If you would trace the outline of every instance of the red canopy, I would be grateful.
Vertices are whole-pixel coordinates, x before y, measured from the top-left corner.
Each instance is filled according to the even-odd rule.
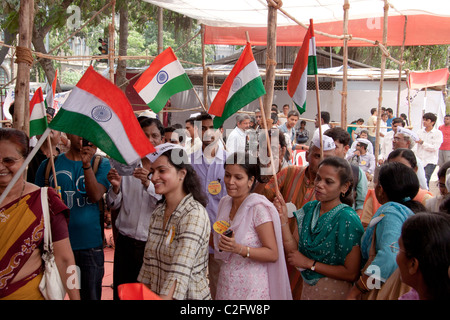
[[[417,89],[419,90],[423,88],[446,85],[449,76],[449,72],[447,68],[446,68],[436,70],[420,72],[410,72],[409,75],[408,82],[411,89]]]
[[[405,46],[422,45],[450,44],[450,18],[437,16],[425,15],[412,15],[407,17],[406,39]],[[246,37],[245,32],[248,31],[252,45],[266,45],[267,35],[267,27],[217,27],[205,25],[205,44],[230,45],[246,45]],[[353,37],[363,38],[374,41],[381,41],[383,30],[383,18],[379,17],[377,18],[361,19],[349,20],[348,26],[349,34]],[[314,25],[316,41],[316,46],[320,47],[339,46],[344,45],[342,40],[320,35],[318,32],[341,36],[343,32],[343,21],[336,22],[316,23]],[[277,46],[300,46],[307,29],[297,25],[291,26],[277,26]],[[405,17],[401,16],[390,16],[388,22],[388,46],[401,46],[403,41]],[[365,41],[353,39],[347,43],[350,46],[370,46],[371,44]]]

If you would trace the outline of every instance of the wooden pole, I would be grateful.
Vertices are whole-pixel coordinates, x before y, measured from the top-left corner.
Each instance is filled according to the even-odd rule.
[[[378,163],[379,148],[380,140],[380,131],[381,111],[383,96],[382,97],[383,90],[383,86],[384,76],[386,61],[386,56],[384,51],[381,58],[381,68],[380,83],[378,107],[377,117],[376,136],[374,149],[375,155],[375,163]],[[387,42],[388,17],[389,5],[388,0],[384,0],[384,10],[383,41],[383,45],[386,46]]]
[[[277,18],[277,6],[272,6],[274,5],[269,2],[268,7],[267,49],[266,67],[265,86],[266,94],[264,97],[264,103],[263,108],[261,108],[262,113],[265,113],[266,118],[269,119],[270,118],[271,106],[273,102],[274,88],[275,79],[276,63],[276,40]],[[278,4],[278,0],[274,2]]]
[[[348,93],[347,88],[348,61],[348,37],[344,37],[343,44],[343,82],[341,102],[341,126],[345,131],[347,128],[347,97]],[[349,0],[345,0],[343,8],[344,10],[344,23],[343,30],[344,36],[347,36],[348,32],[348,14],[350,5]]]
[[[13,127],[29,134],[29,90],[30,68],[33,63],[33,58],[31,52],[31,48],[32,32],[34,20],[34,0],[20,0],[19,19],[19,45],[16,49],[16,62],[18,65],[17,76],[15,88],[15,107],[13,119]]]
[[[115,34],[114,36],[115,30],[115,10],[116,0],[112,0],[112,17],[111,22],[109,25],[109,35],[108,54],[109,70],[110,80],[113,84],[114,82],[114,68],[115,46]]]
[[[275,185],[275,189],[278,193],[279,189],[279,188],[277,180],[277,175],[275,171],[274,163],[274,159],[272,153],[271,147],[271,143],[269,138],[268,129],[269,124],[266,117],[264,112],[261,112],[263,123],[263,127],[265,132],[267,145],[268,153],[270,158],[271,164],[270,166],[272,170],[272,173]],[[260,97],[258,98],[261,110],[262,110],[263,106],[262,98]],[[282,134],[284,133],[280,133],[278,134]]]
[[[318,130],[319,128],[320,147],[320,153],[322,160],[323,158],[323,139],[322,124],[321,111],[320,100],[319,87],[318,76],[316,73],[315,78],[316,93],[317,107],[318,117],[319,125]]]
[[[201,38],[202,58],[203,78],[203,103],[205,107],[207,106],[208,102],[208,89],[207,85],[208,75],[208,71],[206,67],[206,63],[205,44],[205,27],[202,23],[201,28]]]
[[[403,64],[400,64],[399,67],[398,89],[397,98],[397,104],[396,117],[399,117],[400,113],[400,105],[401,85],[401,80],[402,70]],[[404,52],[405,43],[406,37],[407,17],[406,15],[405,17],[404,27],[403,40],[401,50],[401,56],[400,61],[403,62]]]
[[[406,72],[406,76],[407,90],[407,94],[408,112],[408,118],[411,125],[411,108],[410,91],[409,74],[409,70],[405,70]]]
[[[158,7],[157,12],[158,33],[157,38],[157,51],[158,55],[163,52],[163,10],[165,10],[161,7]],[[159,119],[164,119],[164,114],[161,110],[158,114]]]

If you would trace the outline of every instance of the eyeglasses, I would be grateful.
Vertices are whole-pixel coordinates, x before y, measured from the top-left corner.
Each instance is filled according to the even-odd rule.
[[[389,246],[392,252],[394,253],[398,253],[400,250],[399,245],[398,247],[398,242],[396,241],[394,242],[390,245]]]
[[[23,158],[23,156],[18,159],[13,158],[9,157],[4,158],[0,160],[0,164],[1,163],[6,167],[10,167],[12,166],[21,159]]]

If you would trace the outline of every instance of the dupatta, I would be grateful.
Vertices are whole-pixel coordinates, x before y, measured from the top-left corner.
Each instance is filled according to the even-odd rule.
[[[241,243],[252,223],[252,209],[257,205],[263,205],[270,214],[272,219],[277,243],[278,255],[277,261],[273,263],[267,263],[269,286],[271,300],[292,300],[292,295],[287,270],[284,252],[279,214],[273,204],[265,197],[252,192],[243,202],[240,206],[232,222],[230,228],[234,231],[236,243]],[[228,221],[233,199],[227,195],[221,199],[218,208],[217,221],[222,220]],[[215,259],[227,260],[233,253],[227,252],[220,252],[215,248]],[[219,239],[220,235],[214,232],[214,247],[218,248]]]
[[[309,258],[330,265],[343,265],[347,256],[354,246],[359,246],[364,229],[358,216],[354,210],[349,206],[341,203],[328,212],[321,216],[319,215],[321,203],[317,200],[306,203],[300,210],[293,212],[297,219],[299,235],[298,251]],[[304,281],[310,285],[315,285],[323,275],[311,270],[305,270],[301,272]]]

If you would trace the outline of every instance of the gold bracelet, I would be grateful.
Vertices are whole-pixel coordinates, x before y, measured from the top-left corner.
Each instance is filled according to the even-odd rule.
[[[364,282],[362,278],[362,276],[360,276],[359,281],[360,279],[361,283],[365,289],[365,290],[370,291],[366,284]]]
[[[249,258],[250,256],[250,247],[247,246],[247,253],[246,258]]]

